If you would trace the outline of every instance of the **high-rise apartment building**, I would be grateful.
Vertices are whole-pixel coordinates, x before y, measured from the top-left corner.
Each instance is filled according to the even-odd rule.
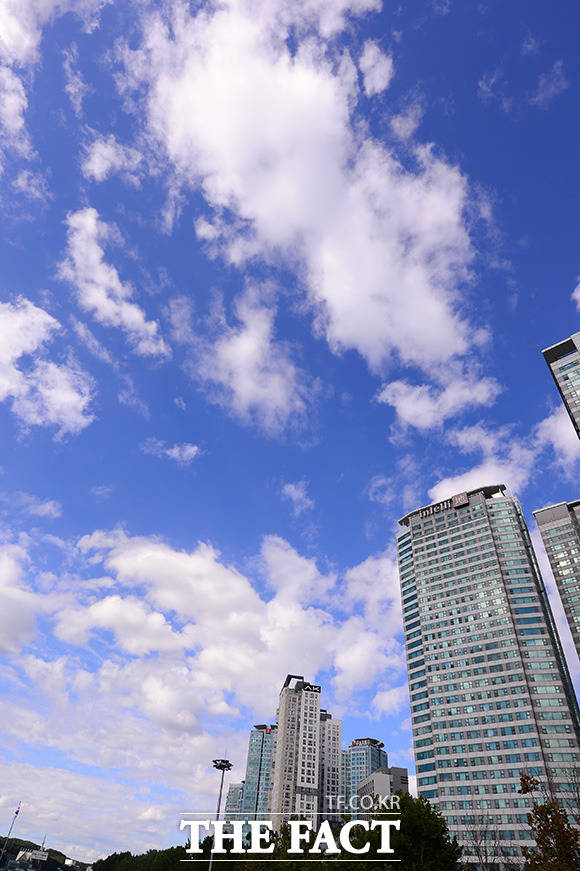
[[[242,802],[243,818],[247,820],[265,818],[270,808],[274,754],[277,730],[275,725],[255,725],[254,729],[250,732],[244,789],[244,793]]]
[[[224,820],[229,821],[243,819],[242,811],[242,807],[244,792],[244,781],[230,784],[228,790],[225,803]]]
[[[342,751],[342,794],[347,808],[350,800],[357,795],[358,783],[379,769],[388,767],[388,757],[382,742],[373,738],[359,738],[352,741],[346,750]]]
[[[320,753],[318,807],[318,811],[320,819],[328,819],[339,818],[331,812],[336,810],[337,805],[336,801],[341,791],[341,730],[342,724],[340,720],[333,719],[331,714],[321,709],[320,722]]]
[[[304,680],[304,676],[288,675],[281,690],[277,714],[277,733],[273,780],[271,810],[277,828],[293,814],[312,821],[316,827],[319,809],[325,806],[327,788],[333,790],[327,794],[338,796],[340,791],[340,723],[320,707],[321,687]]]
[[[530,797],[518,795],[521,771],[532,773],[564,799],[571,768],[579,763],[579,711],[520,504],[500,485],[480,488],[409,513],[399,521],[403,529],[397,537],[418,791],[439,809],[469,856],[478,856],[478,844],[492,842],[502,857],[518,857],[531,836],[526,817]]]
[[[534,512],[568,621],[576,648],[580,656],[580,500],[570,503],[564,502],[538,510]]]
[[[574,334],[569,338],[546,349],[542,352],[555,381],[561,396],[578,436],[580,437],[580,332]]]

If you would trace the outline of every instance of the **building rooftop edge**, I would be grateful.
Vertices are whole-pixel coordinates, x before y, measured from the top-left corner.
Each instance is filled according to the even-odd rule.
[[[498,492],[505,493],[506,488],[505,484],[484,485],[461,493],[455,494],[447,499],[440,500],[417,508],[403,516],[398,522],[400,526],[407,526],[408,522],[411,517],[436,505],[442,505],[447,502],[452,503],[457,496],[463,495],[467,498],[473,494],[481,492],[485,494],[492,495]],[[448,507],[454,507],[452,504]]]
[[[563,501],[549,505],[543,507],[532,512],[535,518],[536,516],[544,511],[550,510],[558,507],[565,506],[568,508],[574,508],[580,505],[580,499],[569,502]]]

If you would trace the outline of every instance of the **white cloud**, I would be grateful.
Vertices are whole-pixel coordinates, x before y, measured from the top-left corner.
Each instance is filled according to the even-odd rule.
[[[23,582],[22,564],[26,561],[26,553],[18,546],[1,546],[0,551],[0,653],[18,653],[21,648],[35,633],[37,616],[43,611],[44,603],[40,596],[27,589]]]
[[[131,849],[146,849],[171,839],[165,805],[159,801],[158,787],[171,791],[170,806],[203,808],[215,793],[215,777],[209,761],[227,748],[237,770],[242,772],[247,748],[247,727],[234,732],[231,717],[242,716],[244,722],[273,717],[281,681],[286,673],[331,674],[335,700],[329,692],[325,700],[332,707],[337,698],[349,706],[360,690],[403,670],[402,645],[388,634],[401,631],[395,560],[382,554],[347,572],[353,601],[339,602],[343,586],[334,572],[322,572],[313,559],[303,557],[279,536],[265,537],[255,565],[265,581],[256,583],[225,562],[211,546],[200,543],[191,552],[179,551],[155,538],[132,537],[118,530],[87,535],[66,554],[62,575],[50,576],[51,596],[26,594],[17,564],[25,555],[11,552],[6,579],[0,557],[0,600],[6,587],[10,590],[9,608],[0,601],[0,620],[10,617],[11,625],[0,636],[12,640],[14,652],[32,636],[36,612],[50,613],[61,650],[52,659],[25,652],[12,660],[7,676],[20,690],[9,698],[0,698],[0,732],[10,743],[26,735],[26,745],[65,755],[67,765],[99,766],[109,774],[92,785],[100,806],[80,822],[71,797],[85,794],[94,776],[77,784],[72,775],[36,766],[36,791],[22,795],[41,822],[49,777],[60,786],[59,805],[71,818],[53,831],[59,847],[80,858],[126,847],[127,827],[131,829]],[[104,833],[98,825],[109,813],[116,820]],[[326,610],[331,602],[346,613],[343,618]],[[395,606],[399,615],[396,627],[388,616]],[[90,570],[90,580],[80,580],[84,567]],[[260,674],[260,692],[256,694],[256,674]],[[75,828],[74,840],[65,833]]]
[[[526,56],[529,55],[534,55],[538,54],[540,47],[540,42],[537,38],[533,37],[529,31],[525,37],[522,43],[521,50],[522,55]]]
[[[101,182],[114,173],[119,173],[133,184],[139,184],[143,160],[142,154],[137,150],[129,146],[123,145],[117,141],[113,134],[106,136],[97,136],[86,149],[81,168],[84,177],[90,180]]]
[[[27,169],[22,169],[12,181],[12,189],[19,193],[23,194],[33,200],[40,202],[45,202],[52,197],[45,178],[40,172]]]
[[[359,67],[363,75],[364,88],[367,96],[369,97],[382,92],[388,88],[394,73],[393,61],[391,57],[383,53],[377,43],[372,40],[367,40],[364,45],[362,54],[359,61]]]
[[[86,84],[78,68],[79,53],[77,45],[73,43],[68,50],[63,51],[63,69],[65,77],[65,92],[69,98],[75,114],[79,119],[82,115],[83,101],[89,94],[93,93],[93,88]]]
[[[0,401],[11,398],[13,411],[25,426],[57,426],[59,436],[78,433],[91,423],[93,417],[89,410],[94,391],[93,380],[72,358],[65,363],[58,364],[41,358],[42,348],[60,328],[60,324],[48,313],[25,299],[20,298],[14,303],[0,303]],[[32,364],[19,365],[21,358],[30,355],[34,358]]]
[[[356,132],[351,114],[357,102],[352,81],[339,62],[335,69],[329,45],[314,51],[312,42],[300,44],[291,57],[280,22],[303,11],[303,4],[260,3],[258,15],[254,4],[232,2],[192,15],[183,5],[170,26],[160,13],[145,17],[143,43],[134,51],[124,47],[125,77],[118,77],[124,94],[145,84],[147,90],[144,105],[150,135],[159,143],[158,164],[166,154],[172,176],[185,186],[199,187],[213,213],[203,220],[211,227],[212,247],[237,266],[256,256],[267,262],[283,259],[298,272],[319,332],[337,353],[354,348],[377,370],[395,350],[404,361],[426,366],[470,351],[479,339],[460,314],[459,284],[468,276],[472,252],[465,213],[469,195],[466,179],[457,168],[445,162],[430,146],[415,147],[405,165],[377,142]]]
[[[325,596],[334,586],[336,582],[336,576],[333,572],[323,576],[318,569],[314,560],[300,556],[286,541],[278,536],[271,535],[264,538],[261,549],[261,555],[270,586],[276,591],[278,602],[297,603],[323,602]]]
[[[381,690],[376,694],[373,700],[373,708],[379,713],[387,714],[399,712],[402,709],[409,706],[409,699],[408,684],[402,685]]]
[[[15,413],[26,426],[58,426],[58,436],[80,433],[95,417],[87,412],[93,397],[93,379],[71,359],[65,366],[42,360],[37,363],[29,378],[29,389],[14,398],[12,407]]]
[[[384,385],[377,397],[378,401],[389,405],[395,408],[399,423],[405,426],[413,426],[422,431],[441,427],[446,420],[469,408],[480,406],[491,406],[501,391],[501,387],[495,379],[490,377],[478,378],[469,375],[461,377],[453,377],[444,387],[434,387],[427,384],[413,385],[401,380]]]
[[[115,267],[106,262],[104,255],[104,245],[116,239],[115,231],[100,218],[95,208],[84,208],[67,216],[67,257],[60,265],[60,275],[74,287],[79,303],[84,310],[91,312],[98,322],[104,325],[123,329],[136,353],[144,356],[165,357],[170,356],[170,350],[160,335],[157,322],[148,320],[141,307],[131,300],[133,289],[130,284],[122,282]]]
[[[141,446],[141,450],[145,453],[161,458],[171,459],[181,465],[187,465],[200,455],[200,450],[199,446],[189,443],[177,443],[172,446],[168,446],[161,440],[152,437],[146,440]]]
[[[52,20],[69,12],[73,12],[81,18],[86,32],[90,32],[96,25],[100,9],[111,0],[4,0],[0,9],[0,57],[7,63],[20,65],[31,64],[38,60],[38,50],[41,40],[43,27]]]
[[[131,596],[123,598],[118,595],[111,595],[92,604],[85,608],[66,608],[59,613],[55,628],[55,634],[62,640],[78,645],[86,645],[92,629],[112,630],[120,650],[136,656],[142,656],[153,651],[162,652],[180,652],[194,645],[194,638],[190,639],[187,627],[181,632],[175,632],[162,613],[150,610],[140,599]]]
[[[577,480],[577,473],[580,469],[580,441],[577,435],[564,406],[560,405],[554,411],[538,424],[535,433],[537,443],[540,448],[547,446],[552,448],[557,463],[562,470],[565,476],[572,480]]]
[[[125,779],[119,781],[114,778],[97,778],[86,772],[71,771],[57,766],[44,766],[16,760],[3,760],[3,793],[7,796],[21,797],[23,810],[19,818],[18,835],[38,842],[43,832],[50,832],[48,844],[72,858],[89,863],[115,851],[122,851],[126,845],[127,832],[131,832],[134,852],[145,852],[149,849],[159,848],[175,824],[175,810],[170,802],[159,802],[148,788],[139,789]],[[159,815],[156,819],[144,815],[154,801]],[[175,831],[174,842],[179,842],[179,834]]]
[[[457,493],[474,489],[478,487],[497,484],[505,484],[514,492],[522,490],[527,484],[533,471],[537,453],[536,449],[529,439],[520,439],[507,428],[497,430],[487,429],[482,424],[449,432],[449,442],[463,453],[481,452],[484,458],[474,467],[465,472],[445,478],[429,490],[429,496],[435,502],[448,498]]]
[[[395,494],[394,482],[389,478],[381,474],[376,474],[369,482],[366,488],[366,492],[370,501],[384,505],[388,505],[393,501]]]
[[[236,301],[235,310],[238,323],[235,327],[224,324],[215,342],[200,343],[198,357],[192,369],[194,375],[206,383],[210,400],[223,406],[245,422],[254,422],[269,434],[278,434],[288,425],[298,427],[304,425],[314,392],[305,374],[293,362],[287,345],[276,341],[274,324],[276,309],[260,301],[255,292],[250,291]]]
[[[506,94],[504,77],[501,68],[498,68],[493,71],[482,76],[478,83],[478,95],[483,101],[497,99],[502,110],[507,114],[511,111],[513,104],[513,99]]]
[[[482,424],[451,430],[447,434],[447,441],[465,454],[480,453],[482,457],[481,461],[467,471],[444,478],[428,491],[433,501],[440,501],[458,493],[482,486],[505,483],[513,492],[523,491],[540,464],[545,468],[557,469],[562,476],[575,481],[580,469],[580,443],[565,410],[562,405],[533,427],[524,437],[516,435],[514,428],[507,426],[495,429]]]
[[[41,499],[35,495],[20,491],[11,493],[0,493],[0,501],[10,505],[11,510],[19,510],[26,514],[36,517],[41,517],[53,519],[60,517],[62,514],[62,506],[56,500],[48,499]]]
[[[577,311],[580,311],[580,275],[576,280],[576,285],[572,293],[571,298],[574,303],[575,303]]]
[[[307,491],[308,482],[304,480],[295,482],[287,482],[282,486],[281,491],[282,498],[290,501],[294,515],[297,517],[305,511],[313,509],[315,504],[313,500],[308,496]]]
[[[334,667],[333,684],[344,699],[366,686],[378,675],[402,670],[401,645],[393,636],[401,631],[399,595],[394,561],[381,557],[346,572],[348,596],[338,595],[336,573],[321,574],[314,560],[299,555],[286,541],[276,536],[265,536],[260,553],[260,565],[266,581],[267,597],[262,597],[244,575],[222,563],[218,553],[207,544],[200,544],[191,553],[179,552],[154,539],[131,538],[119,531],[112,533],[97,532],[80,540],[81,550],[86,553],[98,552],[103,559],[106,571],[134,596],[138,590],[151,608],[188,626],[163,639],[167,645],[186,643],[197,651],[179,666],[187,670],[178,681],[194,681],[195,701],[177,697],[173,705],[176,724],[181,723],[186,712],[202,715],[210,701],[215,706],[247,705],[251,697],[257,715],[272,716],[271,703],[279,688],[280,676],[289,671],[313,675],[320,670]],[[137,706],[143,707],[136,680],[141,668],[136,664],[130,671]],[[332,601],[349,613],[343,622],[325,610]],[[166,717],[159,704],[148,703],[148,716]],[[252,693],[256,673],[260,674],[263,693],[258,699]],[[364,604],[361,615],[352,614],[352,604]],[[130,673],[116,671],[115,680],[124,681]],[[200,729],[196,721],[187,728]],[[116,601],[115,612],[122,606]]]
[[[565,76],[563,62],[562,60],[558,60],[554,64],[552,68],[548,73],[544,73],[539,76],[537,88],[534,94],[529,98],[529,102],[534,105],[545,108],[558,96],[564,92],[569,87],[569,83]]]
[[[423,114],[423,109],[420,103],[417,102],[408,107],[405,111],[392,117],[389,123],[392,133],[399,139],[405,141],[409,140],[415,133],[421,121]]]
[[[24,118],[25,112],[28,106],[28,101],[23,83],[19,77],[7,66],[0,66],[0,145],[4,149],[11,148],[25,158],[31,156],[32,150]]]

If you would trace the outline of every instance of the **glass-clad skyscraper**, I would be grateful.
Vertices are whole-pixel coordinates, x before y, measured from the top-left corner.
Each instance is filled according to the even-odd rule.
[[[482,844],[499,857],[521,857],[521,846],[529,845],[530,831],[526,820],[529,798],[518,794],[521,772],[530,772],[566,799],[571,770],[579,761],[579,711],[520,503],[500,485],[485,487],[415,510],[401,519],[402,530],[397,537],[418,791],[436,805],[465,849],[466,856],[481,857]]]
[[[580,438],[580,332],[574,334],[569,338],[546,349],[542,353],[554,379],[577,434]]]
[[[243,797],[241,805],[244,819],[248,820],[265,818],[269,810],[270,794],[272,783],[273,765],[276,737],[276,725],[261,724],[254,727],[250,734]]]
[[[349,805],[349,801],[357,795],[358,783],[379,769],[388,767],[388,756],[384,749],[384,744],[375,738],[359,738],[352,740],[347,749],[342,752],[342,792],[347,808]]]
[[[534,512],[546,550],[571,631],[576,648],[580,656],[580,500],[570,503],[561,503],[538,510]]]

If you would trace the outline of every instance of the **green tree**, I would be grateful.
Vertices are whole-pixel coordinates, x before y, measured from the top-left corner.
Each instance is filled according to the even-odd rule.
[[[532,811],[528,815],[528,822],[532,830],[536,843],[536,848],[522,848],[526,859],[525,871],[580,871],[580,832],[570,824],[566,810],[561,808],[553,796],[544,795],[542,801],[533,799]],[[521,778],[520,793],[533,795],[540,787],[540,783],[535,777],[523,774]]]
[[[451,837],[445,821],[439,812],[424,798],[415,798],[408,794],[398,793],[400,800],[401,825],[399,831],[392,829],[390,841],[393,852],[392,857],[402,861],[395,866],[402,871],[458,871],[462,849],[458,844],[455,836]],[[378,867],[376,860],[383,861],[389,857],[378,852],[380,844],[380,833],[377,829],[368,833],[361,829],[353,829],[351,841],[358,848],[368,842],[370,846],[369,852],[365,855],[369,861],[368,866],[358,863],[352,866],[353,870],[368,867],[369,869]],[[372,820],[395,819],[394,815],[381,811],[373,811]],[[341,858],[346,859],[352,855],[344,852]]]

